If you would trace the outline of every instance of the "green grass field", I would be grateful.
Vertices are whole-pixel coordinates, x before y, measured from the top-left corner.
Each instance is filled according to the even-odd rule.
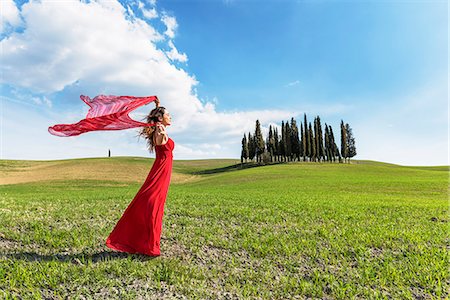
[[[239,169],[233,166],[236,160],[174,161],[173,177],[165,207],[161,243],[161,256],[155,258],[112,251],[104,245],[106,238],[142,184],[153,163],[151,158],[116,157],[54,161],[0,161],[0,256],[0,298],[11,299],[315,299],[448,299],[449,280],[448,193],[449,167],[407,167],[370,161],[356,161],[351,164],[289,163]]]

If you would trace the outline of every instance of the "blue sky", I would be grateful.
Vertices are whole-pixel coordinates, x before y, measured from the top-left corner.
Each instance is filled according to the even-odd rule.
[[[88,133],[79,137],[61,138],[50,136],[44,129],[54,124],[77,122],[85,116],[87,109],[79,98],[80,93],[94,96],[100,93],[146,95],[157,94],[173,114],[174,124],[168,130],[176,142],[175,159],[208,158],[239,158],[242,134],[254,130],[254,121],[259,118],[265,132],[270,125],[281,125],[281,121],[294,117],[300,122],[304,112],[311,119],[320,114],[322,122],[332,126],[337,135],[340,119],[350,124],[355,135],[358,159],[369,159],[408,165],[448,165],[448,9],[446,1],[169,1],[75,1],[32,3],[10,0],[11,9],[6,10],[1,32],[4,65],[2,69],[2,158],[21,159],[41,159],[104,156],[106,146],[119,155],[149,156],[144,143],[133,138],[134,131]],[[27,121],[35,123],[37,150],[24,150],[26,144],[18,138],[30,127]],[[46,17],[52,12],[61,12],[67,18],[54,20]],[[141,119],[150,107],[137,111],[135,116]]]
[[[445,2],[410,2],[304,1],[235,1],[228,4],[218,1],[169,1],[160,3],[176,16],[179,24],[177,46],[190,54],[187,70],[200,80],[199,94],[210,98],[215,96],[226,101],[218,103],[218,109],[244,109],[261,105],[273,105],[274,100],[281,105],[295,106],[311,98],[322,103],[328,103],[349,95],[360,97],[389,94],[405,90],[424,82],[431,76],[444,75],[447,69],[445,63],[447,42],[445,38],[447,15]],[[291,88],[286,88],[286,84],[300,82]],[[242,102],[244,96],[250,101]]]

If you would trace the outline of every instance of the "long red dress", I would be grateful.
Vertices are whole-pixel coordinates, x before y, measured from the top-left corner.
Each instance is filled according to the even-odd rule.
[[[145,181],[106,240],[106,244],[109,248],[123,252],[134,253],[139,253],[151,256],[160,256],[160,241],[164,208],[171,178],[174,143],[170,137],[165,145],[155,145],[156,157],[152,167]]]

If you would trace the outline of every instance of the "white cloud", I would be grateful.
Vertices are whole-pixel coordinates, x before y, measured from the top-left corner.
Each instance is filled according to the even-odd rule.
[[[296,85],[297,85],[301,82],[298,80],[291,82],[285,85],[285,87],[290,87]]]
[[[31,97],[32,101],[37,104],[39,105],[43,105],[44,104],[51,108],[52,107],[52,103],[50,99],[49,99],[45,96],[41,97]]]
[[[219,151],[215,151],[218,149],[213,147],[210,148],[206,146],[207,147],[198,147],[198,145],[176,143],[176,145],[174,151],[174,157],[176,157],[179,153],[191,159],[201,159],[206,157],[213,158],[222,158],[223,153]]]
[[[155,8],[149,9],[144,9],[143,7],[142,12],[145,18],[149,19],[153,19],[158,17],[158,14]]]
[[[52,107],[52,103],[51,100],[44,96],[42,99],[43,103],[44,103],[49,107],[51,108]]]
[[[90,81],[99,86],[107,86],[116,78],[122,78],[129,75],[131,68],[134,75],[128,80],[149,81],[156,76],[155,71],[160,78],[172,76],[178,71],[168,63],[163,52],[157,49],[153,43],[162,39],[162,36],[144,21],[137,19],[133,22],[126,20],[125,15],[125,8],[111,1],[84,3],[76,1],[65,1],[63,2],[35,2],[27,3],[22,6],[22,15],[26,24],[26,28],[23,33],[15,33],[0,42],[3,49],[1,70],[3,74],[3,82],[28,88],[37,92],[44,92],[49,93],[62,90],[67,86],[79,80]],[[183,73],[178,76],[186,77]],[[142,65],[143,61],[150,61]]]
[[[174,61],[186,62],[187,60],[187,55],[183,53],[179,53],[178,51],[171,40],[168,42],[170,49],[171,47],[171,51],[167,52],[166,53],[171,60]]]
[[[2,0],[1,2],[0,17],[1,17],[0,24],[0,34],[5,32],[8,26],[19,26],[21,23],[20,14],[19,16],[19,11],[13,0]]]
[[[175,30],[177,29],[178,25],[175,17],[167,15],[168,14],[164,13],[161,19],[161,20],[165,25],[167,29],[166,28],[165,34],[170,38],[174,38],[175,34]]]

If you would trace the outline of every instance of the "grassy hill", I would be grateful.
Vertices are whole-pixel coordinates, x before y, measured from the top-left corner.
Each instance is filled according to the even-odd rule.
[[[437,299],[448,298],[448,166],[432,167],[408,167],[371,161],[355,161],[350,164],[304,163],[287,163],[240,169],[235,160],[174,161],[172,181],[165,208],[161,245],[162,257],[152,258],[113,252],[103,242],[143,182],[153,163],[153,159],[134,157],[114,157],[48,161],[28,161],[0,160],[0,295],[43,298],[62,298],[80,295],[96,298],[133,299],[137,298],[158,299],[184,298],[191,299],[299,299],[307,298],[340,299],[354,298]]]
[[[97,179],[108,180],[132,183],[143,183],[152,166],[154,159],[141,157],[114,157],[110,158],[88,158],[57,160],[38,161],[30,160],[0,160],[0,184],[10,184],[40,181],[63,180],[93,180]],[[196,172],[229,166],[238,163],[238,160],[228,159],[216,159],[212,160],[178,160],[174,161],[172,183],[184,182],[189,179],[194,179]]]
[[[89,158],[54,160],[0,160],[0,185],[53,180],[82,180],[86,179],[91,180],[99,179],[133,183],[142,183],[152,166],[154,159],[141,157],[112,157],[110,158]],[[172,182],[174,184],[200,179],[199,175],[203,175],[233,171],[258,166],[257,164],[251,163],[247,163],[241,166],[240,161],[235,159],[206,159],[202,160],[175,160],[173,165]],[[426,170],[443,171],[449,171],[449,166],[437,166],[429,167],[419,166],[415,167],[403,166],[375,161],[361,160],[355,160],[349,165],[363,165],[377,167],[387,167]],[[303,165],[307,166],[311,163],[296,162],[292,162],[293,165]],[[317,165],[327,166],[330,163],[317,163]],[[345,166],[349,164],[331,164],[337,166]]]

